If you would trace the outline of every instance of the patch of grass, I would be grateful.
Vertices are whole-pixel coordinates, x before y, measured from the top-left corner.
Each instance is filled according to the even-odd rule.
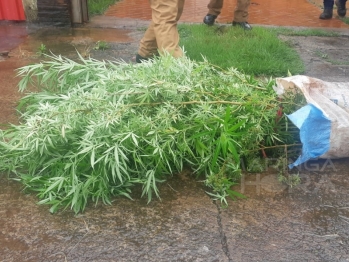
[[[103,14],[109,6],[119,1],[117,0],[89,0],[88,3],[88,8],[89,14],[90,16]]]
[[[104,41],[97,41],[95,45],[94,50],[102,50],[102,51],[110,48],[109,44]]]
[[[229,26],[216,26],[208,27],[204,25],[189,25],[183,24],[178,26],[181,39],[180,45],[184,46],[187,56],[196,61],[203,61],[205,57],[211,63],[224,69],[234,67],[247,74],[253,75],[286,76],[289,72],[292,74],[299,74],[304,72],[304,65],[296,51],[286,43],[278,39],[277,33],[272,30],[264,28],[256,27],[251,31],[245,31],[242,29]]]
[[[38,56],[42,56],[47,53],[47,49],[46,44],[45,46],[42,42],[41,44],[38,48],[37,50],[37,54]]]
[[[349,24],[349,17],[344,17],[346,18],[341,18],[341,19],[344,23]]]

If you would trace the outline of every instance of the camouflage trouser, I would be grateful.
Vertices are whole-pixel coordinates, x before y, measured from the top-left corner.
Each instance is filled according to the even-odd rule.
[[[250,0],[237,0],[237,5],[234,12],[234,16],[233,21],[238,22],[247,22],[248,20],[248,9],[250,4]],[[214,15],[218,16],[221,12],[221,10],[223,6],[223,0],[210,0],[209,4],[207,6],[209,10],[208,14]]]
[[[185,0],[150,0],[150,4],[152,11],[152,19],[151,23],[140,42],[140,45],[138,53],[143,57],[147,58],[162,52],[166,51],[175,57],[179,57],[183,56],[183,52],[179,46],[179,36],[177,28],[177,23],[180,18],[182,13]]]

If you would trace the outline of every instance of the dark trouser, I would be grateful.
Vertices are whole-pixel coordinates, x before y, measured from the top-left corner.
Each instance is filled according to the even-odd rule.
[[[334,4],[334,0],[324,0],[323,5],[324,3],[324,8],[327,9],[333,9]],[[339,4],[345,6],[347,1],[348,0],[338,0]]]
[[[334,4],[334,0],[324,0],[323,5],[324,3],[324,9],[333,9]]]

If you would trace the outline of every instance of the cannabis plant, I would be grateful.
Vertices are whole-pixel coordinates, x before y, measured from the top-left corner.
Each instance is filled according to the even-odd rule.
[[[28,93],[20,101],[18,109],[21,113],[20,123],[0,132],[0,170],[14,174],[27,188],[36,192],[41,204],[50,204],[52,213],[61,208],[71,208],[77,213],[83,211],[89,201],[110,204],[113,196],[121,195],[129,197],[133,185],[140,183],[149,202],[154,194],[159,197],[158,184],[168,176],[179,172],[188,166],[198,177],[202,175],[213,196],[240,196],[235,192],[230,190],[230,186],[240,177],[240,157],[259,151],[260,147],[282,142],[284,137],[277,132],[275,117],[280,104],[272,88],[274,80],[257,80],[232,68],[224,71],[204,61],[199,63],[186,58],[175,59],[167,55],[139,64],[129,64],[122,61],[111,62],[80,58],[78,62],[59,56],[51,55],[46,61],[20,68],[18,72],[22,78],[19,84],[20,91]]]

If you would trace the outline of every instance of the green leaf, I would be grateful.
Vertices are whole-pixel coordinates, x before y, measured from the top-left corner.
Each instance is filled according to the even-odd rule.
[[[217,165],[217,161],[219,157],[221,149],[221,142],[220,144],[219,140],[217,140],[214,154],[211,162],[211,166],[213,167]]]
[[[228,132],[232,132],[238,129],[246,123],[246,120],[243,120],[238,123],[228,128]]]
[[[230,120],[231,118],[231,110],[230,106],[227,106],[225,115],[224,120],[224,129],[228,129]]]
[[[244,195],[236,191],[228,189],[227,192],[232,199],[237,198],[245,199],[248,198]]]
[[[47,181],[52,182],[53,182],[45,191],[43,194],[46,194],[51,191],[55,188],[57,187],[58,190],[56,191],[60,191],[61,188],[63,183],[64,183],[65,178],[63,177],[55,177],[53,178],[52,178]]]
[[[93,149],[91,153],[90,161],[92,169],[93,167],[94,169],[95,159],[95,150]]]
[[[222,156],[225,157],[227,156],[227,151],[228,141],[226,136],[223,132],[221,135],[218,143],[219,143],[222,150],[222,154],[223,152]]]
[[[235,147],[234,143],[229,140],[228,142],[227,140],[227,145],[230,153],[232,154],[234,159],[236,163],[239,163],[240,161],[240,157],[238,152]]]

